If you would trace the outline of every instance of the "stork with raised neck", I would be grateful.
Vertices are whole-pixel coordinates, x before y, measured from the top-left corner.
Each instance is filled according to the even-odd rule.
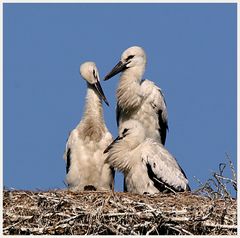
[[[178,192],[189,191],[190,189],[186,175],[175,159],[161,143],[151,138],[147,138],[146,130],[140,122],[136,120],[129,120],[122,123],[119,131],[119,135],[107,148],[104,152],[108,154],[106,162],[118,170],[124,173],[125,181],[125,191],[138,194],[153,194],[161,192]]]
[[[117,123],[120,127],[122,123],[130,119],[134,119],[140,121],[145,128],[147,137],[155,139],[164,145],[166,140],[166,136],[168,127],[168,120],[166,103],[161,89],[155,85],[152,81],[142,79],[145,70],[146,62],[146,55],[142,47],[134,46],[125,50],[122,54],[120,62],[106,75],[104,80],[107,80],[119,73],[122,72],[117,90],[117,108],[116,112],[117,116]]]
[[[67,141],[64,155],[64,159],[66,162],[66,182],[71,190],[108,190],[113,189],[114,172],[110,165],[105,163],[106,155],[102,153],[112,140],[112,136],[106,127],[103,115],[102,100],[108,105],[109,105],[101,86],[98,70],[94,62],[85,62],[80,67],[80,73],[82,77],[87,83],[87,91],[84,115],[79,123],[74,130],[72,130]]]

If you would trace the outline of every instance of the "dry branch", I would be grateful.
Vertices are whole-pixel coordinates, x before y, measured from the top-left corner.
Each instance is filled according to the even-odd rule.
[[[120,192],[115,193],[103,192],[83,192],[75,193],[65,190],[42,192],[18,191],[9,191],[5,190],[3,193],[3,231],[5,235],[22,234],[53,234],[57,235],[64,234],[84,235],[88,234],[97,235],[102,234],[132,235],[153,234],[157,235],[161,234],[212,235],[230,235],[237,234],[237,204],[235,199],[212,199],[189,193],[161,194],[151,196],[147,195],[137,195]]]
[[[226,159],[228,162],[228,164],[224,163],[220,163],[219,166],[218,171],[214,172],[213,171],[212,177],[208,179],[205,183],[202,183],[199,179],[195,178],[198,183],[199,186],[198,189],[194,192],[200,195],[206,196],[212,199],[232,199],[233,196],[231,190],[235,191],[235,199],[237,196],[237,178],[236,171],[233,165],[233,163],[227,153],[226,155]],[[229,178],[224,175],[226,168],[230,169],[233,178]]]

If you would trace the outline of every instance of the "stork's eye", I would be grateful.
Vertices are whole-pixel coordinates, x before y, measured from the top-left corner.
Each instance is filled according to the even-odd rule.
[[[134,57],[134,55],[129,55],[126,60],[127,61],[128,61]]]
[[[126,134],[129,129],[126,128],[124,129],[122,134],[125,135],[126,135]]]

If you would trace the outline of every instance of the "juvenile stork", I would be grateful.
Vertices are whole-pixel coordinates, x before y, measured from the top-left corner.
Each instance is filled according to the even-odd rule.
[[[146,130],[140,122],[135,120],[129,120],[121,124],[119,135],[107,148],[104,152],[109,154],[106,160],[110,165],[124,173],[125,179],[125,190],[129,192],[140,194],[153,194],[166,191],[179,192],[187,190],[190,190],[186,176],[184,172],[178,164],[174,157],[168,152],[160,142],[148,137],[147,139]]]
[[[142,79],[145,70],[146,60],[146,55],[143,49],[137,46],[133,46],[124,51],[122,54],[120,62],[106,75],[104,80],[107,80],[122,71],[122,73],[117,91],[117,110],[116,108],[117,123],[120,127],[122,123],[130,119],[134,119],[140,121],[146,129],[146,136],[155,139],[164,145],[166,140],[166,135],[168,127],[168,120],[166,102],[160,88],[155,85],[152,81]]]
[[[66,181],[70,189],[75,190],[108,190],[112,189],[114,176],[113,170],[108,163],[104,163],[107,156],[103,154],[104,149],[112,142],[112,136],[109,132],[105,124],[103,116],[102,99],[108,105],[109,105],[100,84],[98,71],[94,62],[85,62],[80,67],[80,73],[83,79],[85,79],[87,83],[87,93],[86,98],[85,111],[82,119],[74,130],[72,130],[67,141],[64,155],[64,159],[66,162]]]

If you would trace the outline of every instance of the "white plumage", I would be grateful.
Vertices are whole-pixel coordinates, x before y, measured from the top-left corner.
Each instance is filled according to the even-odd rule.
[[[124,51],[118,64],[106,75],[104,80],[107,80],[122,71],[122,73],[117,91],[117,122],[119,126],[125,121],[132,119],[140,121],[146,130],[146,136],[159,141],[164,145],[165,143],[168,126],[167,111],[165,100],[160,88],[155,85],[152,81],[141,79],[144,73],[146,62],[146,56],[144,51],[141,47],[133,46]]]
[[[108,147],[105,151],[108,155],[106,162],[114,167],[124,173],[125,181],[126,191],[139,194],[147,193],[152,194],[160,192],[173,190],[177,192],[181,191],[190,190],[186,176],[181,168],[175,159],[160,142],[146,136],[146,130],[139,121],[133,120],[129,120],[121,124],[119,135]]]
[[[113,176],[114,178],[113,170],[105,161],[106,155],[103,154],[104,149],[112,142],[112,136],[109,132],[105,124],[103,116],[102,98],[108,106],[108,103],[100,84],[98,71],[94,62],[86,62],[80,66],[80,74],[87,82],[87,94],[86,98],[85,111],[82,119],[74,130],[71,132],[67,141],[64,155],[64,159],[66,162],[66,171],[67,169],[66,181],[70,188],[74,190],[85,190],[89,189],[98,190],[108,190],[112,188],[113,184]]]

